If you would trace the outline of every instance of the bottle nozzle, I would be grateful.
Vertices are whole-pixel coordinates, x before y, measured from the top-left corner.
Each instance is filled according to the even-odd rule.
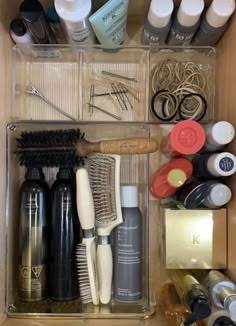
[[[192,314],[184,321],[184,325],[187,326],[191,325],[192,324],[198,320],[204,319],[208,317],[211,313],[211,306],[210,301],[203,297],[199,297],[193,302],[190,308],[191,308]]]

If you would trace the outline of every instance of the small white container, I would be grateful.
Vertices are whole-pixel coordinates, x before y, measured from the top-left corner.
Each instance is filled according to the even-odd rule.
[[[57,13],[60,18],[66,32],[68,39],[68,43],[84,44],[93,43],[94,37],[90,24],[88,19],[91,12],[92,7],[91,0],[55,0],[55,8]]]
[[[230,200],[232,196],[232,193],[229,187],[226,185],[222,183],[215,181],[210,181],[207,183],[211,185],[210,192],[203,202],[203,205],[209,208],[217,208],[226,205]]]
[[[16,43],[27,44],[31,44],[35,43],[30,33],[27,29],[24,23],[21,19],[16,18],[12,20],[10,24],[10,33],[12,40]]]
[[[207,167],[209,172],[213,175],[217,177],[225,177],[233,175],[236,171],[236,157],[232,153],[226,152],[216,154],[212,154],[209,158],[207,162]]]
[[[235,135],[235,129],[232,124],[226,121],[220,121],[218,122],[213,124],[207,125],[204,127],[206,135],[206,142],[204,147],[204,151],[208,151],[211,152],[216,151],[220,149],[228,144],[234,139]]]

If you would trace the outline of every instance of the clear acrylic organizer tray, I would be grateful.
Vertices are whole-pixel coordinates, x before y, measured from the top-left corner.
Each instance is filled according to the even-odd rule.
[[[13,48],[13,89],[12,120],[50,120],[101,121],[124,122],[129,121],[138,122],[146,121],[162,123],[162,121],[154,117],[151,111],[151,100],[154,93],[152,85],[155,68],[162,62],[169,61],[164,72],[164,81],[172,76],[176,67],[173,63],[174,61],[184,64],[183,69],[179,72],[181,79],[189,68],[186,64],[192,63],[198,71],[188,72],[186,83],[198,81],[202,74],[204,75],[204,92],[207,103],[207,111],[201,122],[213,121],[215,117],[214,97],[215,93],[215,50],[211,48],[176,48],[134,47],[122,46],[116,49],[105,49],[99,46],[89,47],[38,45],[18,45]],[[35,86],[45,98],[69,116],[64,115],[54,109],[40,97],[29,93],[32,89],[31,83]],[[189,87],[188,84],[184,84],[184,87]],[[173,83],[177,82],[173,78]],[[177,121],[173,120],[168,123]]]
[[[16,140],[22,131],[26,131],[64,129],[80,128],[81,131],[85,133],[85,138],[90,141],[94,141],[127,137],[150,137],[150,129],[147,124],[139,123],[82,122],[75,124],[72,122],[59,122],[21,121],[8,124],[6,132],[7,134],[7,185],[6,214],[7,238],[6,269],[7,280],[6,309],[9,316],[29,318],[43,316],[51,317],[102,318],[147,318],[153,315],[155,311],[152,289],[150,282],[149,259],[149,221],[148,204],[149,154],[135,155],[121,155],[121,184],[138,185],[139,205],[143,215],[142,248],[142,299],[134,303],[120,303],[112,298],[110,304],[106,305],[93,306],[92,304],[83,305],[79,299],[74,301],[58,303],[49,299],[38,302],[27,303],[19,300],[17,293],[17,278],[18,264],[17,260],[18,252],[18,240],[19,198],[19,188],[24,179],[25,172],[25,168],[20,166],[15,153],[17,144]],[[43,168],[48,184],[55,180],[58,168]]]

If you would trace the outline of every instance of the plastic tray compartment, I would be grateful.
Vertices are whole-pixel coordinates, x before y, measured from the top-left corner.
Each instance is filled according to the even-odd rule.
[[[103,112],[99,111],[96,107],[100,108],[116,115],[123,121],[145,121],[147,118],[147,96],[148,71],[147,67],[148,61],[148,51],[142,48],[121,48],[114,50],[106,50],[97,47],[83,51],[82,57],[82,71],[83,75],[82,80],[83,90],[82,88],[83,106],[83,120],[106,120],[115,121],[113,117],[110,117]],[[99,94],[108,94],[100,97]]]
[[[75,49],[74,50],[67,46],[23,45],[18,45],[13,48],[13,97],[11,117],[15,120],[69,120],[71,119],[58,112],[36,95],[27,93],[31,88],[30,84],[33,84],[40,92],[44,96],[55,105],[75,119],[81,119],[80,108],[80,51]]]
[[[6,256],[7,274],[6,312],[13,317],[18,317],[29,318],[40,316],[54,317],[103,318],[145,318],[151,316],[155,310],[150,303],[149,264],[149,224],[148,201],[148,188],[149,158],[149,154],[135,155],[125,155],[121,156],[121,184],[133,184],[138,186],[139,196],[139,203],[143,216],[143,232],[142,243],[143,247],[142,264],[142,299],[135,303],[119,303],[112,298],[110,305],[93,306],[92,304],[84,305],[78,300],[72,302],[56,303],[49,299],[40,302],[28,303],[21,302],[17,297],[17,276],[18,270],[17,261],[18,239],[17,241],[19,212],[19,188],[24,178],[25,168],[20,166],[15,155],[16,143],[16,139],[22,131],[30,130],[63,129],[80,128],[85,134],[85,138],[91,141],[129,137],[149,137],[150,133],[149,126],[145,124],[133,123],[97,123],[93,122],[87,123],[82,122],[78,124],[61,122],[30,122],[30,121],[10,123],[7,127],[7,187],[6,220],[7,230],[6,234],[7,248]],[[46,168],[44,171],[47,181],[51,183],[55,178],[57,172],[56,168]]]
[[[213,122],[216,116],[215,107],[215,49],[210,47],[186,48],[168,48],[166,49],[151,47],[149,64],[150,69],[149,96],[149,113],[148,117],[149,121],[161,122],[165,122],[155,117],[151,111],[151,101],[154,94],[158,91],[167,90],[176,95],[179,103],[183,96],[189,93],[200,93],[205,98],[207,105],[206,113],[201,122]],[[196,106],[197,100],[201,101],[199,97],[189,97],[184,103],[188,109],[193,110]],[[163,109],[162,105],[167,102],[164,97],[160,97],[156,104],[157,111],[163,115]],[[165,121],[168,123],[176,123],[179,119],[178,112],[171,120]],[[173,106],[171,104],[169,108],[168,116],[173,110]]]

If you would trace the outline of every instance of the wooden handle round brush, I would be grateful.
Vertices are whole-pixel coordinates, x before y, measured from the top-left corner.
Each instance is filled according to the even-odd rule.
[[[98,152],[106,154],[116,154],[121,155],[128,154],[126,155],[133,154],[143,154],[152,153],[158,150],[159,146],[158,142],[152,138],[123,138],[125,139],[120,139],[108,140],[96,142],[90,142],[84,139],[80,139],[75,146],[77,150],[78,155],[83,157],[93,152]]]

